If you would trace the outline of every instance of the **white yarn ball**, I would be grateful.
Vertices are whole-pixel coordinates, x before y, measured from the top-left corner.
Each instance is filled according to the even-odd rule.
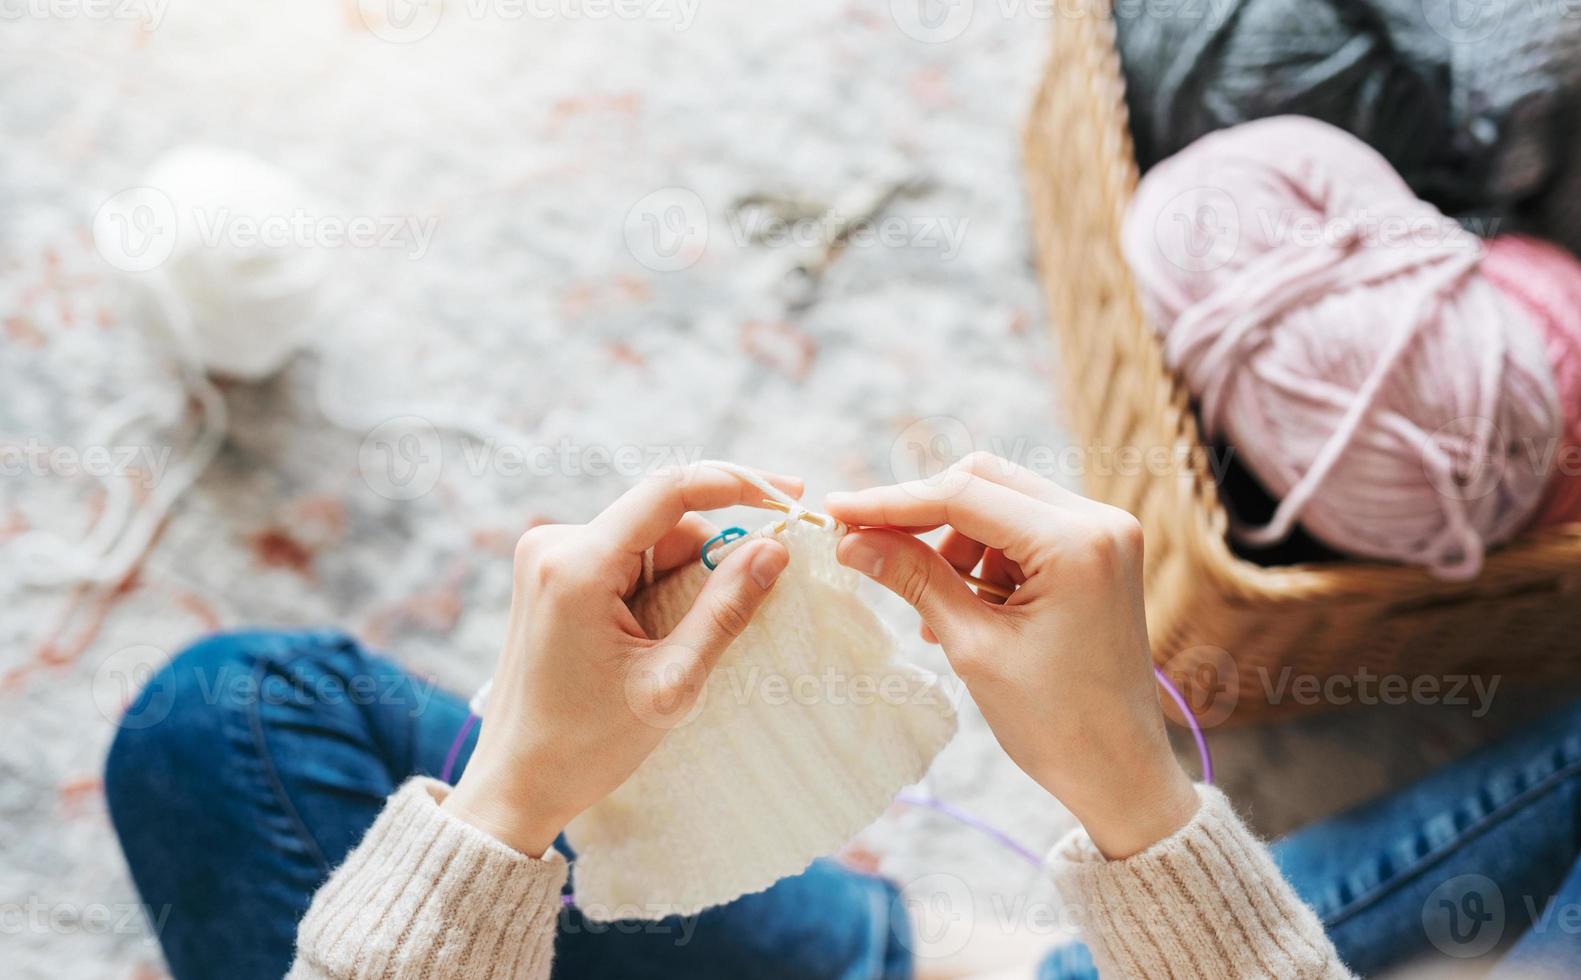
[[[198,478],[223,444],[227,428],[226,404],[208,374],[258,381],[280,370],[314,328],[323,308],[330,262],[314,235],[324,215],[291,177],[244,153],[191,145],[171,151],[154,163],[142,184],[114,196],[99,209],[92,224],[96,247],[107,262],[124,272],[139,308],[137,319],[171,345],[182,366],[181,391],[137,390],[103,412],[94,426],[103,443],[138,425],[170,426],[185,409],[190,395],[200,407],[201,428],[195,443],[176,460],[145,500],[133,499],[128,481],[101,478],[107,502],[84,540],[76,541],[39,529],[14,539],[12,546],[25,560],[29,580],[39,584],[118,583],[140,562],[173,504]]]
[[[143,184],[167,198],[168,204],[151,194],[174,226],[174,244],[168,259],[151,271],[130,276],[142,291],[155,324],[171,331],[178,346],[208,373],[254,381],[276,373],[304,342],[322,306],[329,265],[328,256],[299,229],[323,215],[291,176],[264,162],[241,152],[205,146],[187,146],[170,151],[154,163]]]

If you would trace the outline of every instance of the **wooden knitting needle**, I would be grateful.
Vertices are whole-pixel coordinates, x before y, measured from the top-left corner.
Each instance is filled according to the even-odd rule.
[[[798,516],[800,520],[821,527],[827,526],[823,518],[803,510]],[[780,501],[769,499],[762,500],[761,506],[779,511],[786,514],[790,513],[790,507]],[[775,527],[776,532],[784,529],[784,521]]]
[[[985,580],[970,573],[957,570],[957,574],[964,580],[981,591],[1002,599],[1007,599],[1014,593],[1014,588]],[[791,510],[786,504],[772,499],[762,500],[762,506],[788,514]],[[822,520],[807,512],[803,512],[797,516],[802,520],[820,526],[825,526]],[[773,529],[773,534],[784,530],[786,522],[782,522]]]

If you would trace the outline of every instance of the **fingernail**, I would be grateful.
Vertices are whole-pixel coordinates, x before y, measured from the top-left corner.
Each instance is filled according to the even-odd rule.
[[[849,492],[841,492],[837,491],[826,494],[825,499],[825,505],[826,509],[836,508],[850,503],[855,495]]]
[[[883,565],[883,555],[873,543],[859,536],[848,536],[837,550],[837,558],[843,564],[876,579],[880,575]]]
[[[787,566],[789,559],[788,552],[782,547],[760,547],[752,557],[748,567],[749,574],[758,586],[765,590],[769,589]]]

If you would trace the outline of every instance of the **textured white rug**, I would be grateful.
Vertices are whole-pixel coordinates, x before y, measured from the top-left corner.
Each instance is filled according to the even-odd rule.
[[[623,474],[588,475],[612,453],[627,466],[709,455],[805,474],[812,493],[903,477],[939,436],[1012,453],[1062,445],[1051,351],[1032,265],[1016,136],[1050,29],[1034,5],[980,3],[973,18],[927,26],[903,3],[713,4],[660,0],[621,5],[462,0],[385,17],[381,3],[130,0],[104,6],[22,4],[0,32],[0,378],[0,444],[82,452],[88,421],[115,399],[162,376],[89,232],[96,212],[167,148],[196,140],[246,150],[286,168],[321,196],[310,217],[396,228],[388,247],[337,247],[322,239],[347,305],[277,380],[226,389],[233,420],[225,451],[179,508],[136,579],[115,594],[23,588],[14,560],[0,565],[0,886],[8,976],[156,978],[162,971],[107,824],[99,771],[128,678],[206,630],[241,625],[342,624],[455,689],[470,689],[491,665],[506,606],[511,542],[532,521],[583,521],[630,483]],[[1274,830],[1368,794],[1469,740],[1464,708],[1381,712],[1217,740],[1224,780]],[[989,932],[1036,933],[1043,886],[995,843],[930,813],[898,811],[863,837],[888,873],[970,894]],[[435,434],[420,446],[422,495],[393,494],[364,435],[326,425],[313,392],[324,369],[335,389],[373,415],[404,415],[414,403],[460,405],[519,427],[552,452],[521,459]],[[969,707],[961,735],[937,763],[931,789],[1042,849],[1064,829],[1067,818],[1002,756]],[[829,267],[812,301],[786,277],[808,229],[755,225],[731,205],[767,193],[840,208],[896,178],[917,182]],[[79,533],[96,505],[91,482],[49,461],[5,471],[0,536],[40,527]],[[919,662],[943,670],[897,602],[878,598]]]

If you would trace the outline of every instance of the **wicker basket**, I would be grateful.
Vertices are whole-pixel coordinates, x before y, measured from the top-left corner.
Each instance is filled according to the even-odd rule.
[[[1209,468],[1200,457],[1173,476],[1125,472],[1118,466],[1087,477],[1087,492],[1139,516],[1147,539],[1146,584],[1154,658],[1182,687],[1205,724],[1258,722],[1336,703],[1399,698],[1403,679],[1382,686],[1378,678],[1440,677],[1438,693],[1418,697],[1447,697],[1464,674],[1505,675],[1576,672],[1581,662],[1581,524],[1528,534],[1490,554],[1478,579],[1461,583],[1442,582],[1415,568],[1364,561],[1266,567],[1238,558],[1227,545],[1227,517]],[[1120,243],[1122,216],[1137,182],[1113,22],[1105,0],[1093,0],[1054,20],[1053,54],[1023,132],[1030,202],[1049,315],[1061,343],[1069,426],[1087,445],[1179,454],[1203,445],[1186,390],[1165,366],[1160,342],[1143,317]],[[1336,697],[1311,694],[1321,680]]]

